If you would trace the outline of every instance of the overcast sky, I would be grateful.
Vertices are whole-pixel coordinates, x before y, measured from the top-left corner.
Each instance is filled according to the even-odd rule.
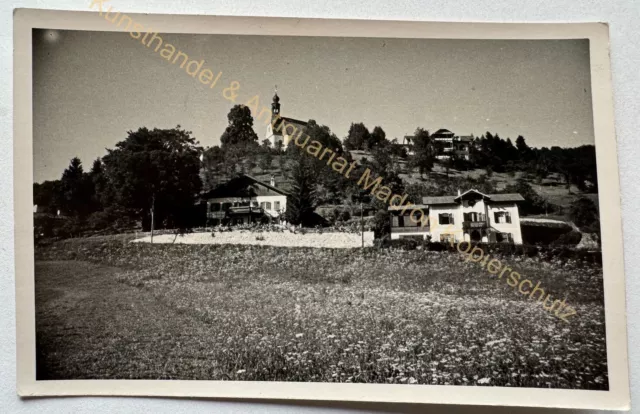
[[[270,105],[276,83],[284,116],[326,124],[341,138],[345,137],[351,122],[363,122],[371,131],[377,124],[385,130],[389,139],[410,134],[419,126],[432,131],[445,127],[460,135],[480,135],[488,131],[513,139],[522,134],[531,146],[575,146],[594,143],[588,40],[446,40],[160,34],[166,42],[171,43],[195,60],[205,59],[205,66],[222,73],[214,90],[205,86],[126,33],[35,30],[34,38],[34,180],[58,179],[72,157],[79,156],[88,171],[94,158],[102,156],[131,130],[141,127],[171,128],[178,124],[191,131],[203,146],[217,145],[227,123],[227,113],[234,103],[222,97],[222,90],[237,80],[240,86],[236,103],[246,103],[253,95],[259,95],[262,105]],[[265,138],[265,126],[261,123],[254,125],[260,140]]]

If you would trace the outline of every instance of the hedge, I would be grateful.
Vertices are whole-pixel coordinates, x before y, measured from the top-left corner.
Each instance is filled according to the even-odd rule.
[[[541,246],[522,244],[500,243],[473,243],[472,247],[476,246],[482,249],[486,255],[539,257],[544,260],[550,261],[555,259],[563,261],[572,260],[598,265],[602,265],[602,258],[601,251],[593,251],[579,250],[569,246],[564,245],[556,246]],[[421,249],[431,251],[444,252],[442,251],[457,252],[458,243],[453,245],[447,243],[423,241],[414,240],[414,239],[403,238],[403,239],[384,240],[381,247],[394,249],[411,250]],[[466,241],[462,247],[463,252],[467,248]]]

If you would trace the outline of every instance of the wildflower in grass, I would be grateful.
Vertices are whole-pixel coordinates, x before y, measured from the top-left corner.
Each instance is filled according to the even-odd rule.
[[[397,383],[445,384],[511,385],[519,387],[540,387],[571,388],[608,389],[603,306],[599,300],[602,282],[601,269],[561,269],[552,264],[545,268],[530,262],[520,262],[523,274],[535,275],[544,284],[572,294],[576,298],[584,322],[569,329],[537,307],[518,297],[508,298],[484,277],[484,270],[459,260],[457,256],[433,252],[401,251],[381,251],[365,258],[357,252],[295,249],[237,246],[182,246],[133,244],[124,246],[120,243],[96,253],[77,253],[73,258],[122,267],[115,278],[125,289],[140,290],[166,304],[170,315],[177,309],[183,309],[182,318],[194,320],[179,327],[194,328],[180,354],[217,365],[208,379],[217,380],[229,377],[243,380],[388,382]],[[187,379],[202,374],[185,365],[174,377]],[[95,368],[96,376],[105,371],[105,363],[97,362]],[[349,284],[336,283],[335,277],[351,278]],[[359,299],[363,292],[366,303]]]

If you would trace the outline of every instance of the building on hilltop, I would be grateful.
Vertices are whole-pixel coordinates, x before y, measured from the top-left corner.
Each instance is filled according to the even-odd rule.
[[[410,209],[405,206],[390,206],[389,210],[391,217],[391,239],[410,238],[425,239],[430,235],[432,241],[447,242],[506,242],[518,244],[522,244],[522,237],[519,212],[517,203],[525,200],[520,194],[485,194],[473,189],[456,196],[423,197],[421,205],[414,206]],[[421,209],[424,216],[429,218],[424,223],[420,223],[420,217],[414,212],[413,220],[410,215],[414,208]]]
[[[436,158],[443,160],[446,159],[450,159],[452,155],[456,155],[460,159],[470,160],[470,148],[474,140],[473,136],[457,136],[452,132],[446,129],[440,129],[430,136],[436,145],[437,153]]]
[[[408,156],[409,155],[413,155],[415,154],[413,150],[413,140],[414,136],[409,135],[405,135],[401,144],[400,144],[406,151]]]
[[[474,138],[472,135],[464,136],[457,136],[452,132],[446,129],[440,129],[430,136],[434,143],[436,148],[436,158],[442,160],[450,159],[452,154],[455,154],[458,158],[468,160],[470,159],[470,149],[473,144]],[[407,151],[408,155],[414,155],[414,150],[413,149],[415,136],[411,135],[405,135],[401,144]]]
[[[276,90],[272,104],[272,112],[270,124],[267,126],[265,138],[269,141],[271,146],[275,147],[280,141],[285,149],[286,148],[290,140],[296,136],[298,136],[304,132],[307,126],[307,122],[302,121],[295,119],[281,116],[281,110],[280,99]]]

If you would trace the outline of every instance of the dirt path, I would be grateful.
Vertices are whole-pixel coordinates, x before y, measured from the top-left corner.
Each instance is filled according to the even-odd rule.
[[[177,314],[156,299],[149,290],[133,287],[117,282],[115,278],[120,269],[75,261],[48,261],[36,263],[36,317],[37,355],[37,379],[89,379],[124,378],[163,379],[174,378],[180,369],[202,378],[218,377],[219,373],[205,358],[205,352],[188,352],[192,356],[185,360],[180,344],[193,343],[203,343],[211,332],[211,327],[184,314]]]

